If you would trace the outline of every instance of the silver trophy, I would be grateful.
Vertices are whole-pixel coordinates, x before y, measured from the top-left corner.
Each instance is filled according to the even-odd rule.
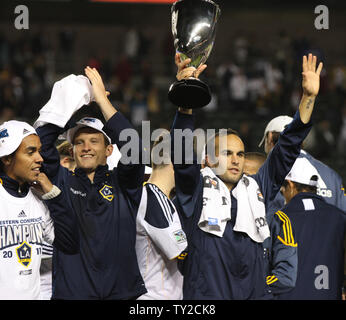
[[[191,63],[187,66],[192,66],[196,68],[205,63],[212,49],[216,33],[216,24],[221,11],[218,5],[210,0],[178,0],[171,6],[172,32],[176,51],[179,52],[182,59],[191,58]],[[190,108],[200,108],[208,104],[211,99],[210,87],[202,81],[191,76],[190,78],[178,81],[172,84],[169,89],[168,96],[169,100],[176,106]]]

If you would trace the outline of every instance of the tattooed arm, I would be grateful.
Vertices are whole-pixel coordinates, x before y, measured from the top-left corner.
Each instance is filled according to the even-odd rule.
[[[323,66],[322,62],[320,62],[317,69],[316,68],[317,57],[310,54],[307,56],[309,57],[303,56],[303,62],[302,67],[303,71],[302,74],[303,78],[302,81],[303,95],[299,106],[299,110],[301,121],[306,124],[310,121],[311,115],[313,110],[316,97],[319,91],[320,83],[320,74]]]

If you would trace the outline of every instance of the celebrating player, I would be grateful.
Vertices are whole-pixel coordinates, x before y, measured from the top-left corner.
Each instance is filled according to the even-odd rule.
[[[315,101],[304,94],[300,104],[292,122],[281,134],[278,143],[256,175],[250,177],[243,175],[244,157],[244,144],[235,131],[229,130],[225,133],[217,135],[214,140],[215,148],[206,148],[206,167],[201,171],[194,153],[194,162],[179,164],[174,163],[174,147],[172,147],[172,160],[174,164],[177,199],[177,207],[185,218],[184,224],[189,246],[188,257],[184,266],[184,299],[248,299],[261,298],[271,294],[271,286],[264,283],[267,262],[263,249],[263,243],[270,235],[265,215],[268,204],[274,197],[299,154],[301,144],[311,128],[310,119]],[[192,110],[179,108],[172,127],[172,146],[174,145],[174,129],[186,130],[194,128]],[[190,60],[181,61],[178,53],[175,59],[178,69],[177,80],[190,76],[193,72],[197,77],[206,67],[201,65],[198,69],[186,67]],[[318,68],[310,71],[313,75],[304,84],[304,90],[310,93],[313,89],[317,95],[319,84],[319,75],[322,68],[321,63]],[[189,138],[184,138],[182,150],[192,144]]]
[[[69,215],[64,216],[64,214],[54,216],[54,224],[46,207],[31,186],[35,183],[35,188],[44,192],[42,198],[49,202],[56,200],[52,198],[59,198],[60,190],[52,184],[41,171],[43,159],[40,154],[41,142],[34,128],[24,122],[13,120],[3,123],[0,127],[0,197],[1,201],[0,232],[0,299],[12,299],[16,300],[27,299],[31,300],[39,298],[40,290],[40,267],[43,250],[43,240],[47,241],[66,253],[76,253],[77,241],[74,236],[73,221]],[[56,206],[54,202],[50,204],[52,208]]]
[[[46,124],[37,129],[42,141],[42,154],[47,175],[57,183],[61,189],[68,212],[78,220],[79,254],[67,255],[59,250],[55,252],[54,263],[55,275],[52,299],[129,299],[138,297],[146,292],[145,286],[138,267],[135,249],[136,231],[136,215],[141,197],[144,172],[144,165],[132,163],[125,165],[121,161],[113,171],[109,171],[106,163],[113,150],[112,143],[116,144],[120,149],[125,143],[119,139],[121,131],[132,127],[125,117],[114,108],[108,99],[102,79],[97,70],[86,67],[85,72],[92,84],[93,95],[103,114],[106,121],[105,125],[97,118],[84,118],[77,122],[77,126],[68,130],[67,139],[73,146],[73,154],[76,165],[74,173],[60,165],[60,159],[55,146],[55,141],[62,130],[54,124]],[[142,149],[140,144],[139,154]]]

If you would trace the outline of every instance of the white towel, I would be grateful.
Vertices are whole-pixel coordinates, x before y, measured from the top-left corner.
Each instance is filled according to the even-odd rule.
[[[34,124],[34,128],[37,128],[47,123],[53,124],[63,128],[75,112],[79,110],[82,106],[88,104],[94,100],[92,88],[91,84],[88,78],[82,75],[77,75],[72,74],[56,82],[53,87],[50,100],[41,108],[39,117]]]
[[[232,194],[237,200],[237,217],[233,230],[246,233],[254,242],[262,243],[270,234],[269,228],[266,221],[264,200],[257,183],[253,178],[243,175],[236,187],[232,190]],[[201,216],[198,225],[203,231],[222,237],[227,223],[231,218],[231,198],[229,190],[226,186],[214,173],[208,166],[200,171],[204,179],[203,194],[203,206]]]

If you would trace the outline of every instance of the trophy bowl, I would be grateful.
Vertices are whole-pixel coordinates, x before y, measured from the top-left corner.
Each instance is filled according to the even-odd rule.
[[[192,66],[196,68],[205,63],[211,52],[214,43],[216,32],[216,24],[221,11],[218,5],[210,0],[178,0],[172,5],[171,9],[172,31],[176,52],[180,53],[181,59],[191,58],[191,63],[187,66]],[[174,82],[169,88],[168,97],[173,104],[180,107],[191,108],[202,108],[210,102],[211,98],[211,94],[209,86],[198,78],[191,77],[189,78]]]

